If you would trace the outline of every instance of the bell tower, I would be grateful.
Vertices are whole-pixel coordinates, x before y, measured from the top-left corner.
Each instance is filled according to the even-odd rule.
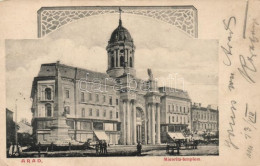
[[[112,77],[119,77],[125,74],[129,74],[135,77],[136,73],[136,72],[134,68],[134,58],[135,48],[132,37],[131,36],[128,30],[122,26],[121,13],[122,11],[119,7],[119,24],[117,28],[112,32],[110,39],[108,42],[108,46],[106,47],[108,58],[108,63],[107,74]]]

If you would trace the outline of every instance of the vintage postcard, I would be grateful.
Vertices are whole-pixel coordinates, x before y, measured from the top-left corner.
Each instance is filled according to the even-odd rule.
[[[109,1],[22,1],[2,0],[0,4],[0,26],[1,75],[1,114],[4,120],[1,121],[1,165],[115,165],[222,165],[260,165],[259,155],[260,141],[259,129],[260,89],[260,40],[260,1],[255,0],[223,1]]]

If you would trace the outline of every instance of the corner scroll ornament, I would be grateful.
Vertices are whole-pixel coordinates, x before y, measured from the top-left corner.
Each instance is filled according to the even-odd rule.
[[[72,7],[43,7],[38,10],[38,37],[41,38],[67,24],[75,21],[81,19],[88,17],[97,15],[110,14],[118,14],[118,7],[100,7],[74,6]],[[191,6],[158,6],[144,7],[146,6],[134,7],[129,7],[125,6],[120,8],[124,11],[124,13],[144,16],[153,18],[170,24],[174,26],[182,31],[191,37],[197,38],[197,11],[195,7]]]

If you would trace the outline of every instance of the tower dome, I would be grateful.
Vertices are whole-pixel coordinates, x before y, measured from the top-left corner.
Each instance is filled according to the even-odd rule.
[[[109,42],[108,40],[108,45],[106,48],[108,56],[108,66],[107,73],[112,77],[119,77],[123,75],[124,74],[129,74],[133,76],[135,76],[136,73],[134,67],[134,56],[135,48],[132,37],[128,30],[124,27],[122,26],[121,13],[120,14],[119,24],[118,27],[112,32]]]
[[[122,22],[121,19],[119,22],[119,26],[113,31],[110,38],[109,43],[112,43],[120,41],[133,42],[133,40],[128,30],[122,26]]]

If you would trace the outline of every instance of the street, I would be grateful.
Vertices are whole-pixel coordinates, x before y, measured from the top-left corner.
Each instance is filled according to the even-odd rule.
[[[62,151],[49,152],[43,151],[41,153],[41,157],[85,157],[89,156],[96,157],[117,156],[137,156],[137,151],[136,146],[123,146],[119,145],[117,146],[112,146],[108,147],[107,152],[108,150],[108,154],[104,155],[105,154],[96,154],[96,153],[95,149],[80,150]],[[218,155],[219,153],[218,146],[211,144],[213,145],[202,145],[197,147],[199,148],[195,149],[185,149],[183,146],[180,150],[180,154],[176,154],[176,149],[174,155],[172,154],[166,153],[166,145],[143,145],[142,150],[142,155],[139,157],[150,156],[199,156],[214,155]],[[38,153],[34,151],[32,152],[23,152],[20,157],[39,157]]]
[[[180,154],[177,155],[176,152],[176,150],[174,155],[179,156],[196,156],[213,155],[218,155],[219,153],[218,146],[212,145],[205,145],[203,146],[198,146],[198,149],[191,149],[185,150],[187,149],[180,150]],[[172,154],[168,154],[167,155],[166,150],[150,150],[152,151],[144,152],[143,155],[148,156],[172,156]]]

